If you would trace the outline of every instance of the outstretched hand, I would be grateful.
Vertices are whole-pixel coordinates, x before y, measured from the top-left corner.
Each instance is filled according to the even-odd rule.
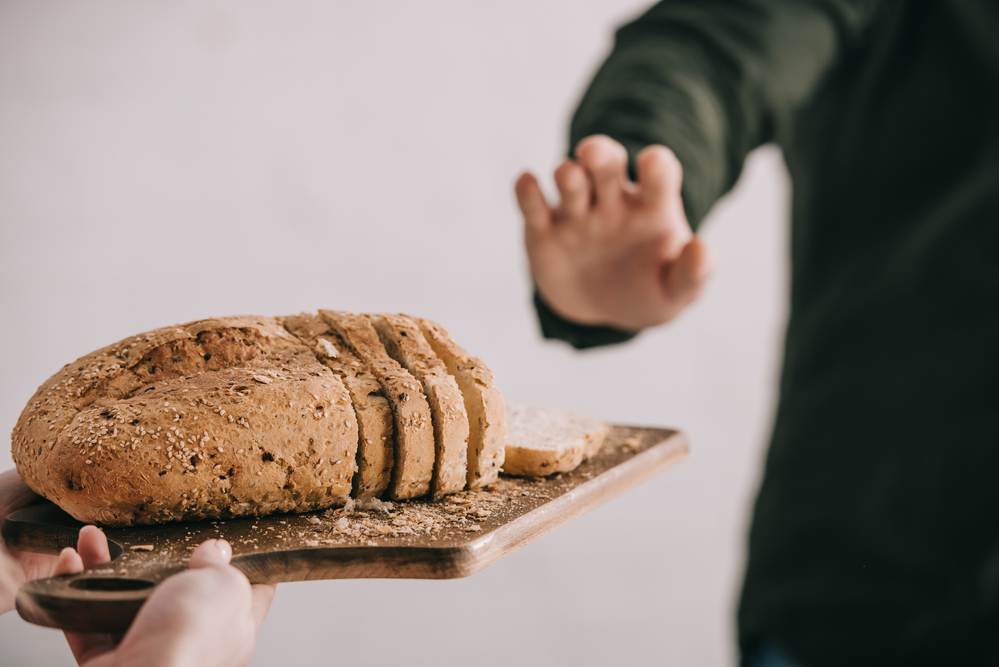
[[[560,201],[553,207],[546,200],[533,173],[523,173],[514,186],[525,224],[525,241],[531,272],[541,296],[558,315],[582,324],[607,325],[634,331],[670,321],[700,295],[712,267],[706,247],[693,233],[685,215],[681,195],[682,167],[669,149],[658,145],[646,147],[636,158],[637,183],[631,182],[627,174],[627,152],[621,144],[603,135],[594,135],[578,143],[574,159],[563,162],[554,173]]]

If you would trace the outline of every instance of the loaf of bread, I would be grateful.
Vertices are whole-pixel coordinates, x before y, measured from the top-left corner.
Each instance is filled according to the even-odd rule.
[[[370,316],[324,311],[281,318],[250,316],[220,318],[167,327],[131,337],[87,355],[61,369],[34,393],[12,432],[12,453],[20,476],[35,491],[80,520],[110,525],[143,524],[315,510],[342,504],[351,496],[404,499],[482,486],[493,481],[502,462],[505,427],[502,400],[484,363],[465,354],[440,325],[402,316]]]

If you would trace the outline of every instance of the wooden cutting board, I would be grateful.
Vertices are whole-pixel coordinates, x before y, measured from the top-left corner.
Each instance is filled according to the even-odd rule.
[[[418,501],[341,509],[297,515],[274,515],[261,518],[106,529],[112,552],[111,564],[78,574],[27,582],[18,593],[17,610],[25,620],[41,625],[83,632],[123,632],[157,583],[184,567],[188,554],[203,540],[222,537],[233,546],[233,563],[255,584],[321,579],[378,578],[448,579],[469,576],[565,521],[609,499],[683,458],[689,449],[684,435],[669,429],[614,426],[601,453],[572,472],[543,479],[502,478],[487,490],[461,492],[440,502]],[[14,511],[2,525],[3,539],[11,548],[53,554],[75,543],[80,524],[49,502]]]

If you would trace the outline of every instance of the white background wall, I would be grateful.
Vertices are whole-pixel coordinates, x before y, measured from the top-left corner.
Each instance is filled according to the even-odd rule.
[[[683,465],[542,539],[470,579],[450,582],[346,581],[283,585],[259,641],[254,665],[536,665],[723,665],[734,659],[732,618],[747,519],[771,415],[784,310],[787,182],[775,151],[755,154],[737,191],[718,206],[705,231],[719,268],[705,299],[677,323],[624,347],[582,354],[540,340],[531,311],[511,184],[521,167],[549,170],[564,150],[566,120],[586,80],[609,46],[612,27],[644,6],[642,1],[382,2],[70,1],[0,0],[0,428],[8,432],[33,389],[63,363],[106,343],[150,327],[212,315],[242,313],[280,314],[318,307],[410,311],[442,320],[466,346],[489,361],[510,399],[576,409],[620,421],[679,426],[690,433],[694,454]],[[71,660],[60,636],[7,615],[0,619],[0,664],[61,665]],[[11,465],[4,446],[0,469]]]

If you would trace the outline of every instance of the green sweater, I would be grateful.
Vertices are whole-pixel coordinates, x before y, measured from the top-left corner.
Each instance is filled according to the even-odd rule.
[[[617,33],[614,51],[596,75],[572,122],[570,142],[600,132],[624,141],[632,155],[650,142],[670,145],[685,166],[684,200],[695,227],[736,181],[748,151],[767,142],[781,146],[792,180],[792,285],[778,413],[750,533],[748,565],[739,612],[739,637],[744,649],[761,640],[775,642],[805,666],[999,664],[999,64],[999,3],[995,0],[674,0],[661,3]],[[626,341],[631,335],[611,329],[579,326],[560,319],[536,298],[544,335],[582,347]]]

